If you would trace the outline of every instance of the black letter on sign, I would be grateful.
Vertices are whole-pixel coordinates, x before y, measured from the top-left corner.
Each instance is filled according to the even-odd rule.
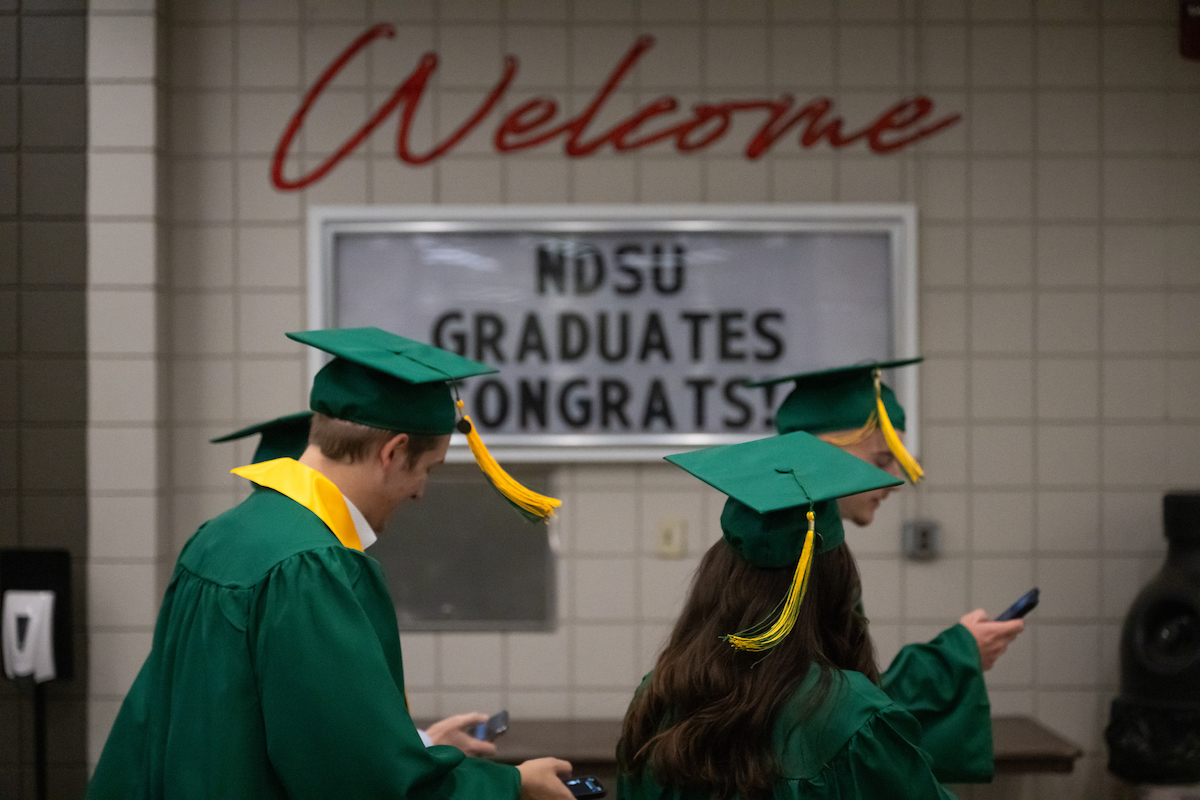
[[[661,317],[658,312],[654,311],[648,313],[639,356],[639,361],[645,363],[651,351],[658,351],[665,362],[669,363],[672,359],[670,348],[663,325]]]
[[[764,429],[770,429],[774,427],[774,417],[771,412],[774,407],[774,397],[777,384],[767,384],[762,387],[764,391],[764,405],[767,413],[764,417]]]
[[[659,294],[669,295],[677,293],[684,288],[684,267],[683,248],[679,245],[673,245],[674,263],[674,283],[668,287],[664,281],[665,270],[661,263],[662,259],[661,245],[655,245],[652,252],[654,257],[653,278],[655,287]]]
[[[739,325],[735,328],[734,323],[740,323],[746,314],[741,311],[724,311],[719,313],[719,352],[721,361],[739,361],[745,359],[745,351],[734,351],[731,347],[733,341],[743,338],[746,331]]]
[[[545,294],[547,281],[552,281],[560,295],[565,291],[565,253],[561,242],[552,242],[548,244],[540,244],[537,249],[537,286],[538,294]]]
[[[666,430],[674,430],[675,427],[667,393],[660,379],[655,379],[650,384],[649,393],[642,422],[642,430],[649,430],[654,420],[660,420],[664,423]]]
[[[579,245],[574,259],[575,291],[576,295],[588,295],[593,293],[604,283],[605,273],[605,268],[602,254],[594,247],[590,245]],[[591,267],[590,275],[588,271],[589,262]]]
[[[472,403],[472,407],[476,412],[476,418],[483,427],[494,428],[501,426],[505,422],[509,409],[509,398],[507,389],[498,379],[490,378],[481,382],[476,389]],[[494,395],[494,413],[489,413],[489,400]]]
[[[749,379],[745,377],[735,377],[726,382],[724,388],[725,399],[732,405],[737,406],[741,413],[740,417],[734,418],[727,416],[722,420],[726,428],[737,429],[745,428],[750,421],[752,414],[751,406],[736,394],[742,383]]]
[[[443,340],[444,331],[446,324],[452,322],[461,322],[463,318],[463,313],[457,310],[444,313],[435,321],[432,338],[434,346],[452,351],[461,356],[465,356],[467,348],[467,339],[460,327],[447,335],[452,346],[447,347]]]
[[[475,315],[475,351],[474,360],[479,361],[485,361],[485,351],[490,350],[494,355],[495,362],[504,364],[505,358],[499,347],[499,342],[505,331],[505,322],[499,315],[487,312],[482,312]]]
[[[601,358],[610,363],[623,360],[628,356],[630,332],[630,316],[628,312],[620,312],[619,317],[619,331],[620,343],[615,352],[610,353],[608,346],[608,330],[609,312],[598,312],[598,347]]]
[[[563,361],[576,361],[585,356],[589,345],[589,331],[586,319],[577,313],[571,312],[565,312],[560,315],[559,322],[559,358]]]
[[[585,395],[573,404],[578,411],[577,415],[572,413],[571,396],[575,389],[587,387],[587,378],[576,378],[566,383],[559,394],[559,411],[566,424],[573,428],[582,428],[588,426],[591,420],[592,406],[591,399]]]
[[[538,379],[536,391],[531,383],[525,379],[520,379],[518,384],[519,390],[519,424],[521,429],[528,429],[528,420],[531,415],[536,417],[538,427],[545,429],[547,422],[547,393],[548,383],[546,379]]]
[[[770,311],[763,311],[756,315],[754,322],[754,327],[760,338],[769,342],[771,349],[765,351],[756,351],[754,355],[757,361],[770,361],[778,359],[784,353],[784,343],[779,333],[768,328],[766,324],[770,319],[782,323],[785,314],[780,310],[772,310]]]
[[[693,390],[694,400],[694,424],[696,429],[703,430],[706,424],[706,392],[715,384],[715,380],[711,378],[687,378],[684,384]]]
[[[688,323],[691,328],[691,360],[695,362],[700,360],[702,356],[702,332],[703,324],[711,319],[712,314],[708,312],[682,312],[681,315],[684,321]]]
[[[642,274],[634,264],[632,256],[638,256],[637,261],[641,261],[642,247],[636,244],[621,245],[616,251],[616,263],[618,271],[630,277],[630,283],[626,284],[615,283],[613,288],[618,295],[631,295],[639,293],[642,287],[643,279]]]
[[[624,428],[629,428],[630,423],[626,414],[625,407],[630,397],[630,390],[627,384],[621,379],[601,379],[600,384],[600,399],[601,403],[600,420],[602,428],[606,429],[610,427],[610,415],[615,416]]]
[[[549,361],[549,354],[546,348],[539,320],[535,313],[529,312],[526,316],[521,331],[516,360],[519,364],[524,362],[528,353],[535,352],[540,356],[542,363]]]

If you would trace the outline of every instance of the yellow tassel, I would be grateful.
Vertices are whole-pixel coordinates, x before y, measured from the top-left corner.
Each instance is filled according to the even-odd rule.
[[[779,616],[769,628],[756,636],[753,632],[767,625],[767,619],[743,632],[748,635],[732,634],[724,637],[734,648],[745,651],[758,652],[768,650],[778,645],[792,630],[796,621],[802,601],[806,591],[812,563],[815,539],[815,513],[810,510],[807,515],[808,521],[808,530],[800,559],[788,593]]]
[[[459,430],[466,434],[468,444],[477,463],[487,478],[502,496],[529,517],[540,520],[547,520],[561,504],[560,500],[539,494],[525,487],[509,475],[490,454],[469,417],[464,413],[462,419],[466,424],[459,423]],[[463,401],[457,400],[458,409],[463,409]]]
[[[889,448],[908,476],[911,482],[916,483],[923,477],[924,471],[912,455],[907,451],[892,424],[887,414],[881,393],[881,380],[880,371],[876,369],[874,377],[877,411],[880,425]]]

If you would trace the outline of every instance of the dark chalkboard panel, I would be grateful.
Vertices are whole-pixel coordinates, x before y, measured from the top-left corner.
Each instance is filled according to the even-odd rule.
[[[432,474],[423,499],[403,504],[369,553],[381,562],[394,601],[401,630],[420,631],[455,630],[549,630],[555,621],[555,561],[545,525],[529,523],[495,492],[474,464],[441,466]],[[549,492],[550,467],[535,465],[522,465],[509,469],[510,474],[534,490]]]

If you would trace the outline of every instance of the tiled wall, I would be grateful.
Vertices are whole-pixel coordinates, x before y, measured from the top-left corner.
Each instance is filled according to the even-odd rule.
[[[164,232],[160,230],[162,169],[159,62],[164,56],[154,3],[141,0],[92,0],[89,6],[88,90],[90,103],[88,147],[88,326],[89,370],[88,461],[89,527],[88,602],[90,653],[88,721],[88,761],[94,766],[122,699],[149,649],[163,581],[175,554],[165,535],[170,506],[165,391],[170,374],[165,345],[169,315],[164,313]]]
[[[170,488],[130,487],[129,550],[117,556],[124,571],[171,554],[199,524],[242,496],[228,469],[248,459],[249,446],[210,446],[209,436],[302,407],[306,392],[304,354],[281,333],[305,325],[304,213],[317,203],[460,203],[909,201],[920,213],[923,458],[930,480],[891,499],[873,528],[848,533],[866,579],[866,604],[883,661],[904,642],[929,637],[977,605],[996,612],[1035,583],[1045,598],[1026,633],[988,676],[996,711],[1033,714],[1089,750],[1072,777],[1007,779],[980,795],[1090,797],[1106,793],[1101,732],[1115,684],[1115,642],[1124,609],[1163,555],[1158,503],[1164,489],[1200,482],[1200,68],[1177,57],[1171,0],[776,0],[382,1],[213,0],[171,3],[164,39],[168,132],[162,170],[166,234],[157,318],[151,265],[114,295],[147,330],[114,343],[164,396],[161,410],[122,425],[110,448],[157,447]],[[664,466],[561,468],[562,622],[556,634],[404,636],[409,697],[418,716],[506,706],[518,716],[607,717],[620,715],[673,618],[699,553],[715,538],[719,498]],[[565,159],[559,142],[521,155],[495,156],[487,124],[434,166],[412,169],[394,160],[391,121],[326,179],[304,192],[279,194],[267,182],[270,152],[301,95],[336,53],[375,20],[399,23],[397,40],[377,43],[328,90],[303,131],[289,174],[316,163],[407,75],[421,52],[434,48],[443,60],[418,115],[418,146],[446,133],[496,80],[504,52],[523,59],[510,102],[547,92],[579,110],[637,35],[652,32],[659,41],[609,104],[626,112],[666,92],[692,101],[750,96],[830,96],[852,117],[921,90],[965,118],[958,126],[902,154],[880,157],[859,148],[800,150],[790,138],[758,162],[743,159],[738,132],[706,152],[685,157],[666,149]],[[155,606],[142,591],[135,599],[110,598],[131,643],[99,702],[113,703],[136,670]],[[943,523],[945,555],[927,566],[898,557],[899,522],[919,514]],[[663,516],[689,519],[689,558],[664,562],[653,555],[653,533]],[[102,739],[105,719],[95,717],[92,747]],[[138,348],[156,341],[158,361]]]
[[[73,558],[76,679],[55,681],[47,687],[47,785],[52,796],[79,796],[86,778],[85,723],[87,650],[84,623],[84,568],[87,552],[87,521],[85,460],[87,407],[85,289],[85,158],[87,119],[84,58],[86,26],[82,2],[0,2],[0,548],[66,548]],[[33,703],[0,677],[0,798],[35,797]]]

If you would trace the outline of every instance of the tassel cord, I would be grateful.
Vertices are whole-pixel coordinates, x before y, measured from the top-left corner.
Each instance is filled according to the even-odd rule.
[[[762,621],[743,631],[723,637],[735,649],[751,652],[763,652],[771,649],[780,643],[793,629],[807,588],[814,553],[816,536],[814,507],[810,497],[807,515],[808,523],[804,545],[788,593],[782,602]]]
[[[465,413],[463,400],[459,399],[455,403],[463,414],[458,429],[466,435],[469,447],[479,467],[498,492],[525,514],[541,520],[548,519],[561,504],[560,500],[537,493],[524,486],[509,475],[492,456],[480,438],[476,427]]]
[[[924,471],[914,457],[908,452],[891,422],[886,410],[882,397],[881,382],[881,372],[877,369],[874,374],[874,382],[878,420],[888,446],[891,451],[912,483],[918,483],[924,475]]]

